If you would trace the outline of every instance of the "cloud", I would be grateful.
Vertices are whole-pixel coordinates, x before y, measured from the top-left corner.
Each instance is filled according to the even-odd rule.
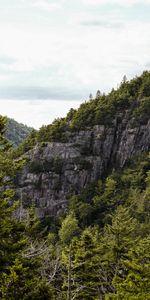
[[[17,100],[0,100],[1,112],[2,115],[6,115],[9,117],[13,118],[17,121],[33,127],[37,129],[43,125],[50,124],[55,118],[60,117],[65,117],[70,108],[78,108],[81,102],[77,101],[70,101],[72,102],[62,100],[58,102],[57,100],[51,100],[53,101],[45,100],[42,101],[38,100],[28,100],[30,101],[24,100],[21,101]]]
[[[63,28],[56,32],[49,30],[45,32],[40,31],[36,32],[26,29],[22,32],[15,30],[13,38],[14,42],[11,39],[2,43],[3,51],[6,50],[8,57],[13,53],[18,62],[5,67],[5,74],[0,70],[1,74],[6,76],[6,72],[13,77],[11,80],[6,80],[4,90],[4,78],[1,84],[0,92],[1,98],[26,99],[61,99],[87,99],[90,92],[95,93],[98,88],[106,92],[117,85],[121,81],[124,74],[129,77],[143,71],[149,61],[149,55],[148,51],[150,44],[148,33],[150,29],[150,22],[140,22],[130,21],[121,23],[120,19],[117,21],[122,24],[119,28],[108,26],[105,18],[100,18],[104,26],[94,26],[94,31],[92,25],[80,26],[81,22],[92,22],[93,17],[86,16],[78,16],[77,22],[78,26],[74,23],[70,24],[67,28]],[[113,15],[108,22],[115,24],[115,18]],[[12,31],[6,28],[6,31],[11,37]]]
[[[129,3],[129,0],[105,0],[106,6],[101,8],[90,7],[83,5],[82,0],[74,1],[55,1],[24,0],[24,4],[13,8],[14,15],[11,14],[11,4],[8,8],[9,16],[2,9],[0,12],[0,32],[1,48],[0,57],[5,53],[6,59],[0,59],[0,90],[1,98],[36,99],[41,97],[45,99],[87,99],[90,92],[95,93],[98,88],[106,92],[122,80],[123,75],[126,74],[128,78],[140,72],[148,66],[149,58],[150,38],[149,40],[150,22],[148,18],[148,12],[145,19],[145,11],[138,8],[135,15],[134,6],[130,10],[126,10],[122,7],[111,7],[107,3]],[[45,10],[35,9],[35,4],[40,6],[42,2],[51,5],[59,4],[63,9],[58,12],[50,9],[46,15]],[[84,0],[85,3],[104,3],[104,1]],[[9,56],[15,61],[7,63]],[[14,1],[20,3],[21,0]],[[131,0],[130,3],[136,2]]]
[[[93,20],[82,21],[80,24],[84,26],[100,27],[111,28],[116,28],[116,29],[121,27],[122,25],[121,23],[117,22],[112,22],[111,24],[111,22],[96,20],[93,19]]]
[[[89,4],[92,5],[96,5],[111,4],[116,4],[120,6],[130,6],[138,4],[150,4],[150,0],[82,0],[83,3],[89,5]]]
[[[60,9],[61,7],[61,1],[57,1],[57,3],[53,1],[43,0],[32,0],[31,3],[32,6],[36,8],[42,9],[48,11],[53,11],[57,9]]]
[[[0,57],[0,65],[10,65],[15,63],[16,61],[17,60],[13,57],[2,55]]]
[[[12,78],[9,74],[5,75],[6,74],[0,74],[0,81],[2,84],[4,80],[4,82],[11,79]]]
[[[7,69],[8,71],[12,71],[14,73],[19,73],[32,72],[34,69],[33,65],[28,62],[23,62],[18,60],[18,61],[8,66],[7,65]]]
[[[125,25],[125,20],[117,13],[119,12],[115,10],[110,12],[104,13],[100,13],[100,12],[95,14],[95,13],[88,11],[89,12],[79,13],[74,14],[70,17],[69,22],[68,21],[69,26],[77,26],[94,27],[98,27],[111,28],[112,30],[117,29]],[[93,28],[92,30],[94,30]]]
[[[63,87],[63,86],[58,89],[55,87],[51,88],[47,87],[31,86],[27,87],[22,87],[12,86],[8,87],[1,86],[0,89],[0,99],[13,99],[26,100],[30,99],[34,100],[41,99],[45,99],[54,100],[52,99],[61,100],[68,100],[73,101],[71,100],[85,98],[87,94],[87,90],[85,94],[85,96],[83,91],[79,89],[74,89]],[[4,80],[3,75],[2,78]],[[82,95],[83,97],[80,96]]]
[[[83,3],[87,5],[105,5],[109,4],[123,6],[131,6],[139,4],[150,4],[150,0],[82,0]]]

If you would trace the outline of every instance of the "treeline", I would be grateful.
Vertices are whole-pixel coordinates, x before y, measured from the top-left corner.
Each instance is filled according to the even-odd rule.
[[[3,135],[5,124],[5,119],[1,117],[0,122],[0,228],[0,296],[1,300],[33,300],[37,299],[46,300],[52,299],[61,300],[86,299],[84,300],[109,299],[138,299],[142,300],[150,299],[150,176],[150,158],[147,152],[128,164],[123,170],[114,171],[106,178],[88,187],[78,196],[74,195],[69,200],[68,212],[64,215],[57,218],[38,219],[35,208],[31,206],[24,216],[18,212],[22,209],[21,202],[14,202],[14,180],[16,173],[26,162],[22,159],[11,159],[9,145]]]
[[[98,90],[94,99],[91,94],[88,101],[83,102],[77,110],[71,108],[66,117],[57,119],[51,124],[46,126],[42,126],[38,132],[34,131],[31,134],[20,146],[15,152],[15,156],[20,155],[32,148],[36,143],[53,142],[62,142],[64,143],[68,141],[68,137],[67,132],[73,132],[81,130],[86,130],[87,127],[91,127],[95,125],[101,124],[107,126],[113,125],[114,118],[122,119],[123,115],[128,111],[130,115],[130,119],[132,118],[133,122],[132,126],[134,127],[139,124],[146,124],[148,120],[150,112],[150,71],[145,71],[142,75],[133,79],[129,81],[124,77],[120,85],[116,90],[114,89],[107,95],[103,94]]]
[[[121,112],[125,112],[126,110],[130,110],[131,114],[134,118],[134,122],[133,126],[136,124],[146,122],[148,115],[150,112],[150,72],[146,71],[140,76],[135,78],[128,82],[125,77],[117,90],[113,89],[108,95],[103,94],[98,90],[94,99],[92,98],[85,102],[80,105],[79,109],[75,110],[71,109],[65,118],[60,119],[56,119],[52,124],[47,126],[43,126],[40,130],[37,135],[37,141],[41,142],[44,141],[60,141],[65,142],[67,138],[65,134],[66,131],[73,131],[84,130],[88,127],[100,124],[104,125],[109,126],[117,115]]]

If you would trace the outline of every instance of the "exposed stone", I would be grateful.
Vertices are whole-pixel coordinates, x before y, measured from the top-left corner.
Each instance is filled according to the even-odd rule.
[[[133,120],[130,119],[127,111],[125,116],[120,116],[114,120],[112,126],[97,125],[84,131],[73,133],[66,133],[69,139],[69,143],[46,143],[46,146],[37,145],[25,155],[29,161],[21,173],[19,173],[17,179],[18,197],[22,198],[23,206],[27,206],[32,203],[34,203],[40,217],[44,217],[46,215],[57,215],[66,209],[68,198],[71,194],[77,194],[90,183],[94,182],[104,175],[106,170],[115,166],[122,168],[125,164],[133,155],[141,153],[141,151],[149,151],[150,147],[150,119],[146,125],[140,125],[134,128],[133,127]],[[34,163],[34,171],[31,170],[31,162]]]

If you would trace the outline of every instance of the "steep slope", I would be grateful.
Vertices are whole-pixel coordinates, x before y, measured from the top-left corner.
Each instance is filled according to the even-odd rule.
[[[143,152],[148,152],[150,148],[150,72],[144,72],[141,77],[138,77],[130,82],[123,82],[118,90],[114,90],[107,96],[102,95],[95,99],[82,105],[78,111],[71,110],[65,119],[57,120],[51,125],[41,129],[36,138],[37,142],[35,146],[25,154],[28,162],[23,171],[18,174],[17,183],[18,190],[17,194],[22,200],[23,206],[27,206],[34,203],[40,216],[50,215],[53,216],[65,211],[67,207],[69,197],[78,194],[90,184],[95,182],[100,178],[105,177],[112,169],[123,168],[127,162],[135,156],[139,155]]]
[[[27,126],[21,123],[16,122],[14,119],[8,118],[7,121],[5,136],[12,144],[12,145],[16,147],[17,146],[21,143],[29,136],[33,129],[33,128]]]

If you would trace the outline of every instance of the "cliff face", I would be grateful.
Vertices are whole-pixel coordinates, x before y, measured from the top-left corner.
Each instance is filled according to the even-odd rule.
[[[110,168],[123,167],[128,159],[132,158],[132,156],[137,155],[150,149],[150,118],[144,125],[134,125],[134,118],[130,119],[130,112],[128,111],[118,115],[113,121],[111,126],[97,125],[91,128],[87,128],[86,130],[72,133],[66,131],[66,135],[69,142],[65,143],[45,143],[41,145],[37,145],[26,154],[28,162],[22,171],[18,174],[17,181],[17,194],[22,200],[24,208],[32,203],[36,206],[39,216],[43,217],[47,215],[53,216],[58,214],[66,209],[69,196],[73,194],[77,194],[90,183],[94,182],[103,176],[106,171]]]

